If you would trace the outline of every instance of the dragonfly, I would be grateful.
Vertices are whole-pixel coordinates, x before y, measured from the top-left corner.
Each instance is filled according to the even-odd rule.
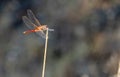
[[[46,38],[46,36],[45,32],[48,28],[48,31],[54,31],[54,29],[51,29],[46,26],[48,25],[41,25],[39,21],[35,16],[33,12],[31,10],[27,10],[27,12],[28,18],[27,16],[23,16],[22,19],[25,24],[30,30],[24,31],[23,33],[25,34],[36,33],[42,37],[42,38]]]

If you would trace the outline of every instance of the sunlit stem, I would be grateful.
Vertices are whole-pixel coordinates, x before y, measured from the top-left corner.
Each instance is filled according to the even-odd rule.
[[[119,60],[118,72],[117,73],[117,77],[120,77],[120,62]]]
[[[48,27],[46,31],[46,35],[45,48],[44,55],[43,66],[42,73],[42,77],[46,76],[45,75],[45,71],[46,63],[47,51],[48,38]]]

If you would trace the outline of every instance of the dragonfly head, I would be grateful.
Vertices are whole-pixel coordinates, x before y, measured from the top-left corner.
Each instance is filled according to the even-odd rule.
[[[47,30],[47,25],[43,25],[42,28],[42,30]]]

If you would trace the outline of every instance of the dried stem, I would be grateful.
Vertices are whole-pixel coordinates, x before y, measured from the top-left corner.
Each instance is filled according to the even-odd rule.
[[[119,60],[118,72],[117,73],[117,77],[120,77],[120,62]]]
[[[46,64],[46,60],[47,54],[46,56],[47,50],[48,38],[48,27],[46,31],[46,35],[45,48],[44,55],[43,66],[42,73],[42,77],[46,76],[45,75],[45,70]]]

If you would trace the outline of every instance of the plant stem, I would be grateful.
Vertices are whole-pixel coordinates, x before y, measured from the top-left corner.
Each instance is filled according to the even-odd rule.
[[[46,76],[45,75],[45,70],[46,64],[46,60],[47,54],[46,56],[47,50],[48,38],[48,27],[46,31],[46,35],[45,48],[44,55],[43,66],[42,73],[42,77]]]
[[[119,60],[118,72],[117,73],[117,77],[120,77],[120,62]]]

